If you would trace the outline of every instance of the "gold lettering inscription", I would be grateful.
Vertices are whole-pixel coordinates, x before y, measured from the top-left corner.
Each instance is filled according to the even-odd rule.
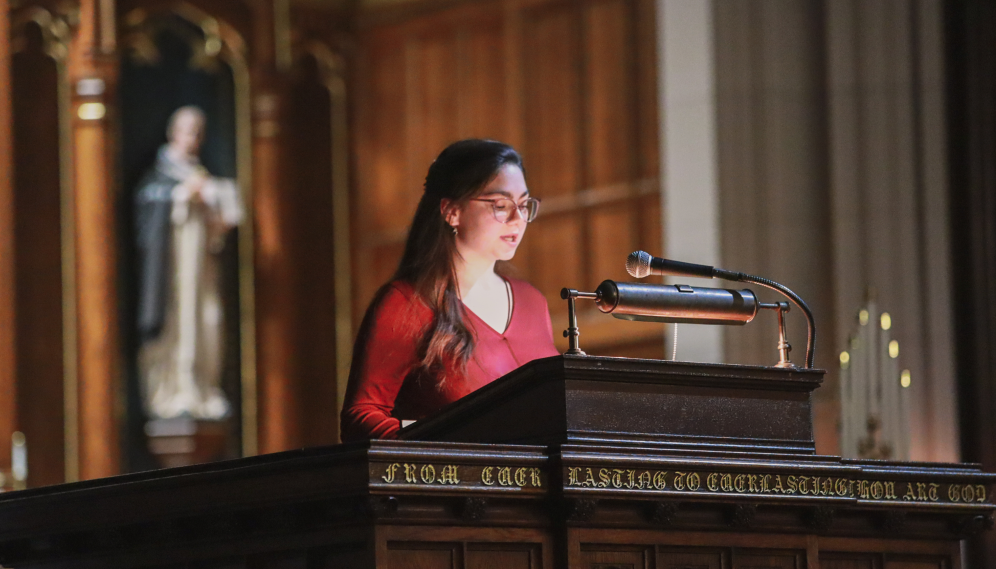
[[[720,487],[723,492],[733,492],[733,487],[732,476],[729,474],[722,474],[720,478]]]
[[[540,468],[521,467],[517,468],[496,466],[486,466],[481,469],[481,481],[485,486],[522,487],[530,486],[538,488],[543,487]],[[580,480],[581,469],[577,467],[569,467],[567,473],[569,486],[581,486],[585,485]],[[450,473],[445,470],[440,474],[440,484],[444,478],[448,479]]]
[[[903,500],[908,501],[916,501],[916,495],[913,490],[913,487],[911,483],[907,483],[907,488],[906,492],[903,497]]]
[[[432,484],[435,480],[436,475],[435,468],[431,465],[423,465],[420,471],[421,482],[428,484]]]
[[[585,468],[586,474],[585,482],[581,485],[588,487],[595,487],[596,484],[591,468]]]
[[[948,497],[951,502],[959,502],[961,498],[961,486],[953,484],[948,487]]]
[[[523,488],[526,484],[527,478],[528,473],[526,468],[519,468],[515,471],[514,480],[516,485]]]
[[[623,487],[623,482],[622,477],[623,471],[619,469],[613,469],[610,473],[610,481],[613,488],[619,489]]]
[[[609,486],[610,482],[610,471],[604,468],[599,470],[599,478],[598,487],[605,488]]]
[[[653,484],[654,488],[658,490],[662,490],[667,487],[666,478],[667,472],[660,472],[660,471],[653,475]]]
[[[440,473],[437,479],[437,466],[429,464],[422,465],[403,463],[392,463],[386,467],[385,472],[380,478],[387,483],[401,483],[400,472],[403,468],[404,474],[404,483],[413,484],[431,484],[435,482],[441,484],[459,484],[459,470],[457,465],[445,465],[440,467]]]
[[[683,491],[685,488],[685,482],[684,478],[686,473],[680,472],[676,472],[673,482],[673,485],[676,490]]]
[[[948,501],[955,503],[986,502],[986,487],[980,484],[970,485],[948,485],[930,482],[900,482],[877,480],[860,480],[820,476],[708,472],[664,471],[602,468],[568,467],[566,474],[567,485],[578,487],[649,490],[665,490],[670,488],[678,492],[694,492],[705,491],[718,493],[799,495],[819,497],[851,497],[866,500],[899,500],[897,485],[906,485],[902,500],[916,502],[941,502],[944,495]],[[516,485],[522,487],[530,480],[534,486],[539,486],[540,474],[538,469],[521,469],[508,472],[507,468],[494,467],[498,469],[497,483],[501,485]],[[489,469],[482,472],[482,479],[486,484],[495,482]],[[391,478],[393,470],[389,468],[383,479]]]
[[[701,481],[700,477],[698,473],[690,473],[687,478],[687,486],[690,491],[697,491],[701,486]]]
[[[716,473],[710,473],[707,477],[707,487],[709,490],[714,492],[719,490],[719,475]]]
[[[890,500],[896,500],[897,496],[895,493],[895,482],[885,482],[885,499]]]
[[[415,464],[404,464],[405,475],[405,479],[407,483],[417,483],[416,473],[417,469]]]
[[[798,485],[796,476],[787,476],[787,482],[788,488],[785,494],[795,494],[797,490]]]
[[[458,468],[456,465],[447,465],[442,468],[439,479],[439,484],[450,485],[460,484]]]
[[[971,485],[965,485],[962,490],[961,495],[962,500],[967,503],[974,502],[975,500],[975,487]]]
[[[939,501],[938,490],[940,485],[936,483],[929,483],[928,498],[931,502],[935,502]]]
[[[394,482],[397,471],[400,466],[398,463],[393,463],[387,467],[386,474],[381,477],[386,483],[392,483]]]
[[[734,490],[738,493],[746,493],[746,475],[740,474],[735,477],[733,482]]]

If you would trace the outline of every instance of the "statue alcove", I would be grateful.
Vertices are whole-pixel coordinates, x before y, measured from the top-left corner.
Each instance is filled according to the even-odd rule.
[[[243,431],[254,435],[254,428],[245,429],[245,418],[255,416],[255,409],[245,409],[244,382],[254,377],[252,357],[243,357],[243,346],[252,340],[251,281],[253,277],[251,235],[247,228],[252,216],[246,215],[241,226],[227,234],[221,254],[221,295],[224,317],[221,387],[232,411],[228,417],[209,426],[212,450],[204,451],[205,440],[199,434],[190,440],[158,434],[157,459],[150,454],[149,437],[156,434],[143,405],[143,391],[137,365],[138,345],[136,323],[139,279],[135,241],[135,191],[146,171],[153,165],[160,147],[166,143],[166,126],[174,110],[189,105],[201,108],[207,117],[200,155],[203,166],[214,176],[238,180],[244,210],[248,215],[252,204],[249,185],[248,122],[243,115],[248,101],[248,81],[242,57],[221,38],[218,20],[189,8],[174,12],[147,13],[137,9],[125,17],[118,91],[119,103],[121,191],[118,198],[121,290],[121,317],[125,354],[127,422],[123,444],[129,471],[196,461],[243,456],[245,445]],[[168,450],[171,444],[174,449],[201,446],[196,452],[178,453]]]

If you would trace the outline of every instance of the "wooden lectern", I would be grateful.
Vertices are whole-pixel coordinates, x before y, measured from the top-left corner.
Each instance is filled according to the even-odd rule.
[[[401,432],[402,440],[340,445],[118,477],[0,495],[0,563],[6,567],[383,568],[788,569],[960,569],[960,540],[992,527],[994,476],[973,465],[858,461],[814,454],[810,393],[823,381],[821,371],[560,355],[531,363]]]

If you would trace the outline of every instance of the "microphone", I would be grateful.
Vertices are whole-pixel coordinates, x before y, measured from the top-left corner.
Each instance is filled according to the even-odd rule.
[[[652,275],[667,275],[706,278],[719,278],[736,281],[740,279],[741,274],[710,266],[695,264],[655,257],[644,251],[635,251],[628,256],[626,263],[626,270],[633,278],[642,278]]]
[[[719,278],[730,281],[752,283],[774,290],[787,297],[800,308],[807,320],[808,336],[806,358],[806,368],[813,368],[816,336],[815,321],[811,310],[802,298],[783,285],[768,279],[740,272],[730,271],[710,266],[694,264],[654,257],[644,251],[635,251],[628,256],[626,263],[627,273],[636,278],[643,278],[650,275],[667,275],[710,278]]]

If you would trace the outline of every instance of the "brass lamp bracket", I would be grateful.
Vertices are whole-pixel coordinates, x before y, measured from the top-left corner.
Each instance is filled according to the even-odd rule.
[[[595,293],[583,292],[572,289],[563,288],[561,292],[561,298],[568,301],[568,311],[569,325],[568,329],[563,332],[564,337],[568,338],[569,344],[569,348],[565,354],[578,355],[588,355],[579,348],[579,330],[577,324],[575,301],[576,298],[596,299],[599,296]]]

